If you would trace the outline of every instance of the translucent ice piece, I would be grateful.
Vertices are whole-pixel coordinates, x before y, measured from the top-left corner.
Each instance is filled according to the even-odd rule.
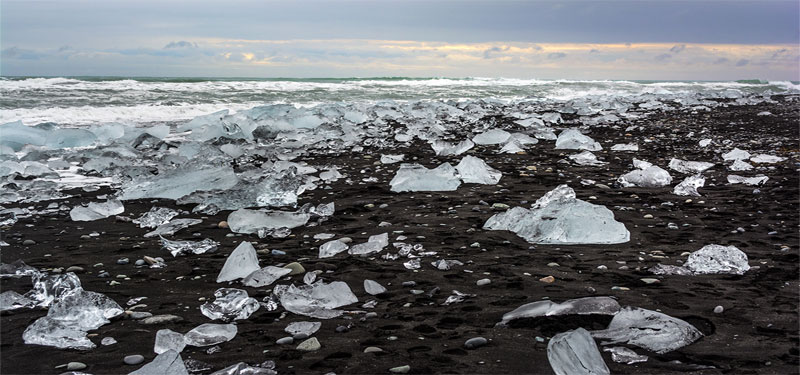
[[[435,152],[436,156],[448,156],[459,155],[465,152],[474,147],[475,144],[470,140],[465,140],[455,144],[450,143],[445,141],[437,140],[432,143],[431,145]]]
[[[213,320],[221,320],[225,322],[247,319],[254,312],[258,310],[260,306],[257,300],[249,297],[247,291],[241,289],[229,288],[220,288],[214,292],[215,300],[212,302],[208,302],[200,306],[201,313]]]
[[[556,141],[555,148],[558,149],[577,149],[591,151],[598,151],[602,150],[602,146],[591,138],[583,134],[577,129],[566,129],[560,133]]]
[[[286,310],[298,314],[323,319],[330,319],[340,316],[343,312],[335,309],[339,307],[358,302],[357,298],[346,283],[338,281],[327,284],[319,281],[311,285],[304,285],[299,287],[282,285],[277,285],[274,289],[273,293],[278,296],[281,304]]]
[[[611,352],[613,362],[631,364],[645,362],[650,358],[647,356],[638,354],[634,351],[628,348],[624,347],[613,347],[609,348],[604,348],[604,352]]]
[[[11,263],[0,263],[0,278],[13,278],[30,277],[41,273],[33,267],[26,264],[20,259],[19,259]]]
[[[593,314],[604,315],[615,315],[620,309],[620,305],[615,299],[608,297],[603,296],[599,297],[587,297],[569,300],[560,303],[556,303],[550,300],[543,300],[525,304],[510,312],[503,315],[501,322],[497,325],[505,325],[512,320],[524,318],[534,318],[544,316],[573,315],[589,315]]]
[[[282,277],[289,274],[292,270],[288,268],[281,267],[267,266],[251,273],[242,280],[243,285],[251,287],[262,287],[270,285]]]
[[[472,183],[493,185],[498,183],[502,176],[501,172],[487,165],[482,159],[472,156],[465,156],[455,168],[458,172],[459,176],[464,183]]]
[[[174,219],[169,222],[165,224],[160,225],[153,231],[149,232],[144,235],[145,238],[168,235],[173,235],[178,231],[188,227],[202,223],[202,219]]]
[[[291,335],[304,334],[310,336],[317,332],[321,328],[322,322],[315,322],[301,321],[299,322],[292,322],[286,327],[284,331]]]
[[[219,324],[205,323],[191,330],[184,335],[186,344],[189,345],[199,347],[209,346],[232,340],[236,335],[238,331],[237,326],[233,324]]]
[[[714,244],[710,244],[690,254],[684,266],[695,274],[717,274],[721,273],[742,275],[751,268],[748,263],[748,258],[746,254],[734,246],[723,246]]]
[[[512,141],[507,142],[498,152],[498,153],[505,154],[514,154],[525,151],[518,142],[512,140]]]
[[[630,144],[616,144],[611,147],[612,152],[613,151],[639,151],[639,149],[638,144],[632,143],[628,143]]]
[[[609,375],[610,371],[604,361],[592,336],[583,327],[578,329],[557,334],[550,339],[547,348],[547,354],[549,362],[556,375]]]
[[[745,171],[752,170],[754,167],[750,164],[742,160],[735,160],[734,163],[729,166],[729,170],[734,171]]]
[[[762,163],[769,164],[778,163],[786,160],[788,158],[764,154],[759,154],[750,158],[750,162],[751,161],[755,163]]]
[[[343,242],[338,240],[334,240],[325,243],[319,247],[319,258],[327,258],[335,256],[337,254],[348,250],[349,246]]]
[[[561,185],[540,198],[530,210],[520,207],[513,208],[505,212],[494,215],[484,224],[484,229],[495,230],[509,230],[531,243],[554,244],[606,244],[623,243],[629,241],[630,234],[623,224],[614,220],[614,214],[604,206],[594,205],[576,198],[574,190],[565,185]]]
[[[579,165],[592,166],[598,166],[606,164],[605,162],[599,161],[593,153],[589,151],[583,151],[583,152],[569,156],[569,159]]]
[[[735,148],[729,152],[722,154],[723,160],[728,161],[735,160],[733,161],[740,160],[746,160],[752,157],[750,153],[744,150],[737,148]]]
[[[162,329],[157,331],[153,351],[157,354],[161,354],[171,350],[180,353],[185,348],[186,344],[183,334],[167,329]]]
[[[371,295],[376,295],[381,294],[387,291],[387,289],[379,283],[373,280],[372,280],[366,279],[368,280],[364,280],[364,288],[367,293]]]
[[[639,169],[630,172],[619,177],[617,181],[624,187],[633,187],[635,186],[648,188],[661,187],[671,184],[672,178],[667,171],[659,167],[646,162],[634,159],[634,166]]]
[[[201,210],[205,206],[214,206],[223,210],[234,210],[251,207],[269,207],[296,206],[298,198],[306,189],[304,178],[298,174],[297,167],[292,166],[284,170],[268,174],[255,183],[242,180],[236,185],[223,191],[203,191],[194,193],[178,200],[179,204],[198,203]]]
[[[17,121],[0,125],[0,134],[3,134],[0,138],[0,145],[4,145],[9,147],[16,151],[20,151],[24,145],[44,145],[47,139],[48,132],[45,130],[24,125],[21,121]]]
[[[632,307],[626,307],[614,316],[607,329],[592,332],[592,337],[610,340],[601,344],[606,345],[620,343],[625,343],[637,346],[661,354],[675,350],[690,344],[702,337],[702,333],[690,324],[682,320],[654,311]]]
[[[521,146],[537,144],[539,142],[538,139],[532,137],[526,134],[520,133],[512,133],[507,142],[513,142]]]
[[[179,353],[173,350],[169,350],[158,355],[154,360],[135,371],[132,372],[128,375],[188,375],[189,373]]]
[[[354,255],[358,255],[363,256],[379,252],[385,248],[388,244],[388,233],[384,233],[382,234],[370,236],[367,243],[357,244],[351,247],[348,251],[349,254]]]
[[[15,213],[13,212],[8,211],[4,212],[0,212],[0,227],[5,227],[14,225],[18,220]]]
[[[44,307],[50,306],[54,300],[58,299],[67,294],[81,288],[81,284],[79,278],[72,272],[61,274],[54,274],[50,275],[37,273],[32,276],[33,287],[32,290],[26,293],[25,297],[37,302],[37,306]]]
[[[252,273],[260,269],[256,252],[251,243],[247,241],[242,241],[228,257],[215,282],[223,282],[230,281],[246,277]]]
[[[743,184],[752,186],[763,185],[769,178],[763,175],[752,177],[745,177],[737,175],[728,175],[727,180],[729,184]]]
[[[178,169],[165,171],[156,176],[139,180],[135,179],[131,182],[123,186],[122,200],[128,200],[150,198],[158,198],[177,199],[199,190],[225,190],[231,188],[237,184],[238,178],[230,166],[215,167],[211,166],[204,167],[186,166]]]
[[[296,228],[304,225],[309,221],[311,217],[309,213],[301,212],[273,211],[265,211],[241,209],[232,212],[227,220],[231,230],[235,233],[253,234],[263,229],[271,230],[283,228]]]
[[[499,129],[492,129],[480,134],[479,134],[472,138],[472,142],[479,145],[488,145],[501,144],[506,142],[510,138],[511,134],[503,130]]]
[[[221,370],[212,373],[209,375],[275,375],[279,374],[273,369],[269,368],[250,366],[244,362],[240,362],[233,365],[227,367]]]
[[[434,169],[428,169],[419,164],[402,164],[394,177],[390,182],[392,192],[436,191],[455,191],[461,183],[457,173],[457,170],[448,163],[444,163]]]
[[[705,183],[705,177],[699,174],[698,175],[690,176],[685,179],[680,183],[673,188],[673,194],[681,196],[700,196],[700,194],[697,190],[698,188],[703,187]]]
[[[385,155],[381,155],[380,162],[383,164],[391,164],[403,161],[405,155],[403,154],[389,154]]]
[[[89,203],[87,207],[79,206],[73,208],[70,212],[70,216],[73,221],[92,221],[101,219],[120,214],[124,212],[124,206],[119,200],[113,199],[102,203],[93,202]]]
[[[210,239],[205,239],[201,241],[173,241],[161,237],[160,239],[163,248],[167,250],[175,257],[179,255],[196,254],[201,254],[213,252],[217,250],[219,243]]]
[[[137,219],[133,220],[133,223],[139,225],[140,228],[156,228],[161,225],[168,223],[173,218],[179,214],[179,212],[169,208],[161,207],[152,207],[149,211],[143,214]]]
[[[8,311],[23,308],[31,308],[35,306],[36,302],[20,294],[15,291],[6,291],[0,294],[0,311]]]
[[[695,174],[700,173],[714,166],[713,163],[706,162],[692,161],[688,161],[672,158],[669,164],[669,168],[684,174]]]

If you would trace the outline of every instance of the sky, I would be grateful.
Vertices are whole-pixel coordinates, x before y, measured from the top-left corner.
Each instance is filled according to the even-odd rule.
[[[572,79],[734,80],[739,79],[800,80],[800,1],[788,1],[662,1],[650,0],[626,1],[263,1],[37,0],[1,0],[0,5],[0,75],[7,76],[336,77],[408,76],[413,77],[494,77]]]

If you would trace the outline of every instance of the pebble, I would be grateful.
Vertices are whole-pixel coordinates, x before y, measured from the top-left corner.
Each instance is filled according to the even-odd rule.
[[[220,228],[225,229],[229,228],[229,225],[227,221],[220,221],[217,226]]]
[[[341,242],[347,244],[352,242],[353,241],[352,238],[348,237],[343,237],[338,240]]]
[[[540,278],[539,281],[546,283],[553,283],[555,280],[556,279],[552,276],[545,276],[547,277]]]
[[[135,262],[135,266],[142,266],[146,264],[145,260],[141,259],[140,259]]]
[[[295,275],[302,274],[306,272],[305,268],[299,263],[297,262],[293,262],[284,266],[284,268],[292,269],[291,270],[291,272],[287,275]]]
[[[81,362],[69,362],[65,368],[69,371],[75,371],[82,370],[88,367],[87,366],[87,365]]]
[[[376,312],[370,312],[366,314],[365,313],[365,318],[369,319],[378,317],[378,313]]]
[[[111,286],[120,285],[121,283],[115,280],[111,280],[113,281],[110,281],[109,285]]]
[[[271,254],[274,255],[286,255],[286,252],[280,250],[274,249],[272,251],[271,249]]]
[[[303,340],[308,338],[310,336],[306,333],[298,333],[294,335],[291,337],[295,340]]]
[[[141,355],[136,354],[138,355],[129,355],[125,357],[124,356],[123,362],[128,365],[136,365],[140,364],[144,361],[144,357]]]
[[[154,258],[149,256],[145,256],[144,255],[143,260],[150,265],[153,265],[157,263],[158,261]],[[138,262],[137,260],[137,264],[138,266]]]
[[[366,353],[375,353],[382,352],[384,351],[380,348],[372,346],[365,348],[363,352]]]
[[[476,282],[477,286],[482,286],[487,285],[491,283],[491,280],[486,278],[485,279],[481,279]]]
[[[84,268],[77,266],[70,266],[64,271],[67,272],[83,272],[84,270]]]
[[[129,262],[129,258],[122,258],[117,260],[117,264],[122,265],[128,264]]]
[[[276,344],[281,345],[292,344],[294,341],[293,337],[284,337],[277,340],[276,339]]]
[[[610,289],[613,291],[629,291],[630,289],[631,288],[616,286],[614,286]]]
[[[296,349],[302,351],[314,351],[318,350],[322,347],[321,346],[318,340],[314,337],[304,341],[298,345]]]
[[[643,279],[639,279],[646,284],[651,284],[660,283],[660,280],[655,278],[641,278]]]
[[[510,206],[506,204],[500,203],[495,203],[490,207],[494,210],[505,210],[509,209]]]
[[[547,266],[552,267],[557,267],[561,266],[557,263],[553,262],[549,263],[548,262]]]
[[[131,314],[127,314],[129,318],[135,320],[139,320],[148,318],[153,317],[153,314],[149,312],[145,312],[133,311],[129,313]]]
[[[484,346],[488,344],[488,340],[486,338],[482,337],[475,337],[470,339],[465,342],[464,347],[467,349],[475,349]]]
[[[404,287],[412,287],[416,286],[416,282],[414,281],[406,281],[401,284]]]
[[[162,315],[155,315],[144,319],[140,321],[141,324],[150,325],[167,323],[178,322],[183,320],[183,318],[179,316],[168,314]]]
[[[349,331],[349,328],[346,326],[337,326],[335,330],[337,333],[341,333]]]
[[[403,365],[405,366],[400,366],[392,368],[389,370],[391,373],[395,373],[404,374],[408,373],[411,369],[409,365]]]
[[[723,313],[724,309],[723,307],[718,305],[718,306],[715,307],[713,311],[714,313],[719,314]]]
[[[652,219],[653,217],[653,215],[651,214],[648,214],[644,215],[644,218],[647,219]]]
[[[33,240],[27,239],[29,240],[24,240],[22,244],[25,246],[31,246],[36,244],[37,243]]]
[[[106,346],[112,345],[117,343],[117,341],[112,337],[104,337],[101,341],[101,345]]]

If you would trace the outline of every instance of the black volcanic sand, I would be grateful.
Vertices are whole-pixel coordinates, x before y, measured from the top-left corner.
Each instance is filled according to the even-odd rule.
[[[201,296],[212,300],[216,288],[241,286],[214,282],[228,254],[245,239],[255,244],[262,267],[300,261],[307,270],[332,271],[321,275],[326,281],[346,281],[360,300],[345,309],[375,311],[379,316],[364,320],[362,313],[324,321],[317,336],[323,348],[314,352],[299,352],[294,345],[275,345],[289,322],[316,320],[282,311],[266,312],[263,308],[238,324],[238,335],[212,355],[204,348],[186,347],[181,357],[210,363],[215,371],[243,360],[251,365],[274,359],[279,373],[388,373],[389,368],[409,364],[412,373],[552,373],[546,354],[547,340],[553,335],[573,328],[603,329],[610,317],[564,317],[519,321],[506,328],[494,328],[503,314],[527,303],[548,298],[558,302],[578,297],[610,295],[622,304],[660,311],[694,324],[706,336],[693,344],[662,356],[633,347],[637,352],[651,356],[647,362],[631,365],[615,363],[606,351],[601,354],[613,373],[798,373],[798,338],[798,98],[776,98],[781,103],[719,108],[706,112],[671,111],[612,127],[592,127],[589,135],[604,144],[597,156],[610,164],[602,167],[581,167],[563,161],[572,152],[555,150],[552,141],[542,141],[523,154],[497,155],[498,146],[477,147],[469,152],[504,173],[499,185],[463,185],[455,192],[391,193],[388,184],[400,164],[378,165],[379,153],[402,153],[431,168],[446,160],[455,165],[461,157],[436,158],[428,145],[418,141],[410,148],[302,158],[312,165],[337,165],[355,184],[339,181],[304,194],[300,203],[336,202],[336,215],[318,226],[298,228],[286,239],[260,239],[216,227],[229,212],[202,218],[204,223],[177,233],[172,239],[211,238],[221,243],[218,253],[174,258],[161,248],[157,238],[144,239],[145,230],[113,217],[92,222],[71,222],[66,210],[57,215],[25,218],[2,232],[10,246],[2,248],[2,262],[21,260],[40,269],[75,266],[86,269],[79,276],[85,289],[106,294],[124,307],[129,298],[147,296],[140,311],[181,316],[184,321],[154,326],[121,317],[91,333],[97,348],[89,351],[64,350],[22,343],[23,329],[47,312],[43,310],[22,310],[2,315],[1,373],[60,373],[53,367],[72,361],[85,362],[89,374],[126,373],[141,367],[123,365],[123,356],[142,353],[151,362],[156,330],[167,328],[183,333],[210,320],[199,312]],[[530,245],[510,232],[481,230],[495,203],[525,207],[560,184],[569,184],[581,199],[610,208],[631,233],[631,242],[617,245]],[[613,181],[630,170],[633,156],[666,168],[670,158],[715,162],[699,198],[673,196],[671,188],[620,188]],[[382,232],[390,232],[390,243],[401,234],[439,255],[425,258],[420,271],[405,270],[402,259],[358,258],[344,254],[318,261],[318,242],[311,237],[319,232],[351,237],[356,244]],[[654,285],[639,280],[654,276],[645,270],[659,263],[673,264],[707,244],[734,245],[748,254],[752,269],[744,275],[664,276]],[[728,172],[719,155],[734,147],[788,157],[786,161],[749,172]],[[125,201],[125,215],[134,219],[155,205],[192,210],[168,200]],[[755,195],[751,186],[726,184],[728,173],[752,176],[762,172],[771,178]],[[132,263],[146,255],[165,257],[168,267],[161,269],[137,268]],[[72,208],[110,190],[94,192],[73,191],[74,197],[59,202]],[[386,294],[374,298],[363,291],[363,279],[374,279],[389,289]],[[461,260],[466,265],[442,272],[429,264],[438,258]],[[0,281],[3,290],[30,290],[29,278]],[[441,306],[453,290],[477,295],[461,303]],[[490,345],[473,350],[464,349],[464,341],[477,335],[490,339]],[[614,143],[638,142],[641,152],[609,152]],[[271,289],[244,288],[260,301]],[[433,296],[410,294],[410,289],[430,290],[440,288]],[[702,138],[713,138],[716,143],[703,149],[697,145]],[[99,346],[101,338],[114,337],[119,344]],[[612,187],[584,186],[579,181],[587,179]],[[497,126],[511,125],[510,119],[492,117]],[[376,298],[375,309],[361,309],[361,304]],[[367,346],[381,347],[383,353],[362,353]],[[278,283],[303,283],[301,274]],[[671,170],[674,186],[686,176]],[[476,286],[477,279],[491,278],[491,285]],[[42,209],[51,202],[20,205]],[[124,256],[132,260],[127,266],[115,263]],[[416,281],[416,288],[402,287],[403,281]],[[539,281],[550,274],[556,279],[552,284]],[[271,248],[286,251],[286,255],[270,255]],[[102,269],[111,274],[111,279],[96,276]],[[377,177],[378,183],[361,183],[367,177]],[[347,332],[336,333],[337,326],[351,326]],[[21,245],[27,238],[37,242],[33,246]],[[718,304],[725,308],[722,314],[712,312]],[[98,237],[80,238],[97,231]],[[115,279],[121,273],[131,280]],[[775,115],[758,116],[764,110]],[[628,126],[642,127],[625,132]]]

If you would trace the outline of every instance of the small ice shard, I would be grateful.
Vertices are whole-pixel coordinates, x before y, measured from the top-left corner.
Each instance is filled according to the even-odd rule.
[[[759,163],[772,164],[781,162],[786,160],[788,158],[764,154],[759,154],[750,158],[750,161],[755,163]]]
[[[221,370],[215,371],[209,375],[276,375],[278,374],[274,369],[254,366],[251,366],[244,362],[240,362],[233,365],[227,367]]]
[[[240,146],[232,144],[226,144],[221,146],[220,145],[220,150],[224,153],[232,158],[238,158],[245,154],[243,150]]]
[[[435,152],[436,156],[448,156],[459,155],[465,152],[474,147],[475,144],[469,140],[465,140],[455,144],[450,143],[445,141],[437,140],[432,143],[431,145]]]
[[[557,334],[550,339],[547,348],[547,354],[549,362],[556,375],[609,375],[610,371],[604,361],[592,336],[583,327],[578,329]]]
[[[79,206],[73,208],[70,212],[70,218],[74,221],[93,221],[106,218],[111,216],[120,214],[124,212],[124,206],[119,200],[114,199],[101,203],[93,202],[89,203],[87,207]]]
[[[501,326],[506,325],[513,320],[525,318],[533,318],[545,316],[572,315],[590,315],[594,314],[603,315],[615,315],[620,309],[620,305],[616,300],[610,297],[600,296],[602,297],[587,297],[569,300],[560,303],[556,303],[550,300],[543,300],[525,304],[510,312],[503,315],[501,322],[497,324]]]
[[[0,227],[6,227],[14,225],[18,220],[15,213],[10,211],[2,211],[4,212],[0,212]]]
[[[459,176],[464,183],[472,183],[493,185],[498,183],[502,176],[501,172],[487,165],[482,159],[472,156],[465,156],[455,168],[458,172]]]
[[[734,148],[734,149],[726,153],[722,154],[723,160],[728,161],[735,160],[733,161],[742,160],[746,160],[750,158],[751,154],[744,150],[738,148]]]
[[[15,291],[10,290],[4,292],[0,294],[0,311],[8,311],[23,308],[30,308],[35,306],[36,302],[20,294]]]
[[[33,267],[26,264],[20,259],[19,259],[11,263],[0,263],[0,278],[13,278],[30,277],[36,275],[41,273]]]
[[[751,186],[763,185],[769,178],[766,176],[761,175],[753,177],[745,177],[737,175],[728,175],[727,180],[729,184],[743,184]]]
[[[421,262],[419,258],[413,258],[403,263],[404,267],[407,269],[412,270],[419,269],[421,266]]]
[[[177,211],[169,208],[161,207],[152,207],[149,211],[143,214],[137,219],[133,220],[133,223],[139,225],[140,228],[156,228],[159,226],[167,223],[180,213]]]
[[[187,165],[178,169],[165,171],[153,177],[142,179],[136,179],[123,186],[122,200],[129,200],[149,198],[158,198],[177,199],[198,191],[223,190],[229,189],[237,184],[238,179],[231,166],[215,167],[211,166],[203,167]]]
[[[267,266],[251,273],[242,280],[243,285],[251,287],[262,287],[270,285],[282,277],[287,275],[293,271],[289,268],[271,266]]]
[[[291,229],[305,225],[311,218],[310,214],[305,212],[269,211],[239,209],[230,213],[227,220],[231,230],[235,233],[239,233],[248,234],[257,233],[261,230],[274,230],[284,228]]]
[[[464,302],[463,301],[467,298],[471,298],[476,296],[474,294],[470,294],[462,293],[456,290],[452,290],[452,295],[448,296],[446,300],[441,304],[445,306],[452,304]]]
[[[340,173],[339,173],[337,167],[333,167],[329,169],[320,173],[319,176],[320,179],[326,182],[334,182],[343,177],[345,177]]]
[[[718,274],[722,273],[742,275],[751,268],[748,263],[748,258],[746,254],[734,246],[723,246],[714,244],[710,244],[690,254],[684,266],[695,274]]]
[[[459,179],[457,170],[448,163],[444,163],[434,169],[428,169],[419,164],[402,164],[394,177],[390,182],[392,192],[438,191],[454,191],[460,186],[461,180]]]
[[[233,324],[219,324],[205,323],[191,330],[184,335],[186,344],[192,346],[201,347],[214,345],[232,340],[236,335],[238,331],[237,326]]]
[[[673,188],[673,194],[681,196],[701,196],[697,189],[704,186],[705,182],[705,177],[699,174],[693,176],[689,176],[680,183]]]
[[[180,353],[185,348],[186,344],[183,334],[167,329],[162,329],[157,331],[153,351],[157,354],[161,354],[170,350]]]
[[[364,256],[382,251],[388,244],[388,233],[385,233],[377,235],[373,235],[369,237],[368,242],[360,244],[357,244],[349,248],[348,253],[352,255],[357,255]]]
[[[335,256],[335,255],[348,250],[349,246],[343,242],[339,240],[334,240],[325,243],[319,247],[319,258],[327,258]]]
[[[321,327],[322,323],[320,322],[315,322],[301,321],[299,322],[293,322],[289,324],[284,330],[287,334],[293,335],[304,334],[309,337],[318,331]]]
[[[252,273],[261,269],[258,260],[256,252],[251,243],[247,241],[242,241],[227,258],[225,263],[216,280],[217,283],[230,281],[246,277]]]
[[[472,138],[472,142],[478,145],[491,145],[500,144],[504,143],[510,138],[511,134],[503,130],[499,129],[492,129],[480,134],[479,134]]]
[[[702,172],[714,166],[713,163],[706,162],[692,161],[688,161],[672,158],[668,166],[672,169],[678,172],[686,174],[697,174]]]
[[[81,289],[81,283],[78,277],[72,272],[61,274],[52,274],[52,275],[37,273],[32,276],[33,289],[24,294],[25,297],[35,301],[39,307],[46,307],[62,297],[76,290]]]
[[[364,288],[367,293],[371,295],[376,295],[384,293],[388,290],[387,289],[379,283],[373,280],[366,279],[365,281],[364,279]]]
[[[727,168],[732,171],[748,171],[754,169],[753,165],[750,164],[742,160],[737,160]]]
[[[214,292],[215,300],[212,302],[207,302],[200,306],[201,313],[213,320],[221,320],[225,322],[247,319],[251,314],[259,309],[260,305],[256,299],[249,297],[247,291],[241,289],[229,288],[220,288]]]
[[[293,313],[312,317],[320,319],[330,319],[340,316],[344,311],[334,310],[339,307],[344,306],[358,302],[357,298],[346,283],[338,281],[327,284],[319,281],[311,285],[304,285],[299,287],[282,285],[277,285],[274,289],[273,293],[278,297],[282,306],[288,311]]]
[[[563,121],[561,117],[561,114],[556,112],[549,112],[541,114],[541,120],[555,124],[562,123]]]
[[[151,362],[136,370],[128,374],[129,375],[188,375],[189,373],[179,353],[174,350],[169,350],[160,354]]]
[[[527,118],[514,121],[514,123],[521,126],[526,128],[531,127],[544,127],[544,121],[537,117],[529,117],[531,118]]]
[[[538,139],[532,137],[526,134],[522,133],[512,133],[510,137],[506,143],[511,143],[511,142],[515,143],[520,146],[524,146],[529,145],[538,144]]]
[[[380,162],[383,164],[391,164],[403,161],[405,155],[403,154],[388,154],[384,155],[381,155]]]
[[[682,320],[654,311],[632,307],[626,307],[614,316],[607,329],[592,332],[592,337],[610,340],[601,344],[606,345],[620,343],[625,343],[643,348],[660,354],[664,354],[690,344],[701,338],[703,334],[692,325]]]
[[[634,351],[628,348],[624,347],[612,347],[610,348],[604,348],[604,352],[610,352],[612,356],[612,360],[617,363],[632,364],[636,363],[645,362],[650,358],[645,355],[639,355]]]
[[[631,151],[635,152],[640,150],[639,149],[638,144],[632,143],[628,143],[630,144],[616,144],[611,147],[612,152],[613,151]]]
[[[518,153],[523,152],[525,151],[518,142],[514,141],[510,141],[504,145],[498,152],[498,153],[505,154],[514,154]]]
[[[483,228],[490,230],[509,230],[531,243],[552,244],[610,244],[629,242],[630,234],[623,224],[615,220],[613,212],[603,206],[593,204],[577,199],[574,190],[566,185],[560,185],[537,200],[530,210],[520,207],[516,207],[502,213],[496,214],[486,221]]]
[[[160,239],[163,248],[167,250],[175,257],[179,255],[195,254],[195,255],[213,252],[217,250],[219,243],[210,239],[205,239],[201,241],[173,241],[161,237]]]
[[[181,230],[189,227],[195,225],[202,223],[202,219],[174,219],[169,222],[158,226],[154,231],[149,232],[144,235],[145,238],[149,238],[159,236],[172,235]]]
[[[315,272],[306,272],[303,277],[303,281],[305,284],[310,285],[314,283],[317,279],[317,273]]]
[[[644,161],[634,159],[634,167],[639,169],[630,172],[619,177],[617,181],[624,187],[647,187],[645,188],[662,187],[671,184],[672,178],[667,171],[659,167]]]
[[[588,151],[583,151],[583,152],[569,156],[569,159],[579,165],[592,166],[598,166],[606,164],[605,162],[600,162],[597,158],[592,152]]]
[[[591,138],[583,134],[577,129],[571,128],[573,129],[566,129],[560,133],[556,141],[555,149],[577,149],[591,151],[598,151],[602,150],[602,146]]]
[[[699,141],[698,144],[701,147],[707,147],[710,143],[711,145],[712,140],[713,139],[703,139]]]
[[[432,266],[438,269],[443,271],[450,270],[452,267],[457,266],[462,266],[463,262],[457,260],[453,260],[439,259],[439,260],[432,262],[431,263]]]

